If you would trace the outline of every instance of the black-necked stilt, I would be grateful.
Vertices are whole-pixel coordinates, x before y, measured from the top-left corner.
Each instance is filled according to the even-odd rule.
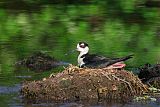
[[[133,55],[131,55],[119,58],[109,58],[102,56],[101,56],[94,54],[89,54],[89,47],[87,43],[83,42],[79,42],[77,45],[77,51],[81,52],[80,53],[78,57],[78,63],[79,67],[83,67],[96,68],[102,68],[106,67],[111,68],[122,68],[126,66],[123,61],[127,60],[131,58],[132,58]]]

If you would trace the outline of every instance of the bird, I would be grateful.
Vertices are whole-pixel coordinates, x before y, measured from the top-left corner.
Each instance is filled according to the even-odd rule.
[[[125,67],[127,65],[123,62],[133,57],[133,55],[130,55],[119,58],[113,58],[102,56],[95,54],[89,54],[89,45],[85,42],[80,42],[77,44],[77,48],[76,49],[79,53],[77,60],[78,62],[78,66],[81,68],[85,67],[92,68],[101,68],[116,69],[120,69]]]

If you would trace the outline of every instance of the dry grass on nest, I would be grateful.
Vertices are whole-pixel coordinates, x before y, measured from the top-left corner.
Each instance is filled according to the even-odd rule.
[[[148,87],[143,84],[139,79],[139,78],[132,73],[125,70],[103,69],[95,69],[83,68],[79,68],[76,66],[70,65],[69,67],[65,68],[65,70],[55,75],[51,74],[49,78],[46,78],[40,81],[35,81],[29,82],[24,84],[21,91],[24,98],[38,100],[71,100],[92,99],[98,99],[117,100],[127,100],[136,95],[141,95],[148,90]]]

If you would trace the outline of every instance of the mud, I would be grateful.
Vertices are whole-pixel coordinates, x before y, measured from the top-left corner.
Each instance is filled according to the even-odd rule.
[[[70,65],[70,66],[66,68],[61,72],[57,74],[52,74],[47,78],[43,78],[43,80],[38,81],[34,81],[28,82],[23,84],[23,86],[21,90],[21,94],[22,94],[24,98],[33,101],[39,101],[41,100],[46,101],[53,100],[51,101],[77,100],[94,99],[103,100],[101,99],[108,100],[120,100],[127,101],[131,99],[132,97],[141,95],[146,92],[148,91],[148,87],[141,82],[139,78],[132,73],[125,70],[121,70],[105,69],[106,68],[101,69],[97,69],[79,68],[75,66]]]

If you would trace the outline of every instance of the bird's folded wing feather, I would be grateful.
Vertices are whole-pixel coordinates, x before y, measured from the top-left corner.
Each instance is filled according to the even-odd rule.
[[[86,56],[84,60],[85,62],[94,63],[103,63],[108,61],[112,59],[111,58],[107,58],[103,56],[98,56],[94,54],[91,55],[87,56]]]
[[[84,63],[85,61],[86,65],[88,64],[96,66],[102,64],[105,66],[108,66],[114,64],[114,63],[124,61],[128,59],[132,58],[132,55],[126,56],[127,57],[117,58],[110,58],[102,56],[98,56],[94,54],[86,56],[85,55]]]

